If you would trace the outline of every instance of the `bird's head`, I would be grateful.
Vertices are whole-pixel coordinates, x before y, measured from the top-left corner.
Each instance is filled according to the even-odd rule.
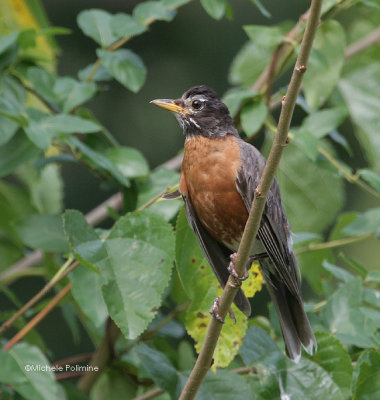
[[[167,99],[157,99],[150,102],[157,106],[173,112],[187,137],[197,135],[213,138],[223,137],[229,134],[237,135],[237,132],[233,125],[232,119],[230,115],[227,107],[218,97],[214,90],[205,86],[195,86],[186,91],[181,98],[175,100]]]

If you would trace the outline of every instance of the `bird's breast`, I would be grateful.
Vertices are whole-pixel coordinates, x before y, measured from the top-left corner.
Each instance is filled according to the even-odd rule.
[[[234,136],[228,135],[222,138],[208,138],[200,136],[193,137],[186,140],[184,157],[181,174],[180,190],[189,198],[203,226],[213,237],[235,251],[241,237],[248,215],[246,208],[242,199],[236,188],[236,181],[237,173],[241,166],[240,152],[237,140]]]

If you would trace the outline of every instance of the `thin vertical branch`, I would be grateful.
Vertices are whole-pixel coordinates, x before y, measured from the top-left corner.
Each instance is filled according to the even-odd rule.
[[[286,96],[283,101],[276,135],[260,182],[255,192],[256,193],[238,251],[235,268],[238,275],[242,277],[251,248],[260,225],[261,218],[264,208],[267,194],[270,188],[283,151],[288,139],[288,132],[294,109],[297,96],[301,86],[303,75],[307,68],[307,63],[319,22],[322,0],[312,0],[310,12],[300,50],[290,82]],[[210,368],[214,351],[223,325],[214,318],[211,318],[207,334],[197,361],[181,394],[180,400],[190,400],[194,398],[205,376]],[[230,277],[224,289],[219,306],[219,313],[224,319],[238,290],[234,283],[233,278]]]

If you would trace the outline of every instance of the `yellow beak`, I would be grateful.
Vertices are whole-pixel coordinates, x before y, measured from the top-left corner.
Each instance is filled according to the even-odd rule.
[[[189,113],[187,109],[176,104],[175,104],[174,100],[168,99],[156,99],[149,102],[159,107],[170,111],[179,114],[187,114]]]

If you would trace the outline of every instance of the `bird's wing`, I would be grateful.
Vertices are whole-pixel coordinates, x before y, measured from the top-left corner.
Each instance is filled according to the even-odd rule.
[[[183,194],[183,199],[185,204],[185,208],[188,221],[191,227],[195,233],[199,242],[201,248],[213,271],[222,287],[224,287],[229,277],[229,273],[227,269],[230,260],[229,258],[231,251],[221,243],[215,240],[203,227],[198,217],[189,197]],[[234,300],[235,303],[242,312],[248,316],[250,315],[251,311],[250,305],[247,299],[240,288]]]
[[[265,249],[274,266],[276,274],[286,285],[292,294],[300,296],[300,286],[296,259],[291,249],[290,227],[281,203],[280,193],[277,181],[275,179],[268,194],[266,203],[260,226],[258,232],[258,237]],[[254,198],[254,191],[258,185],[265,166],[265,159],[257,149],[251,145],[241,140],[239,144],[242,163],[236,179],[237,189],[243,200],[248,211],[250,211],[251,205]],[[268,275],[266,280],[270,280]]]

